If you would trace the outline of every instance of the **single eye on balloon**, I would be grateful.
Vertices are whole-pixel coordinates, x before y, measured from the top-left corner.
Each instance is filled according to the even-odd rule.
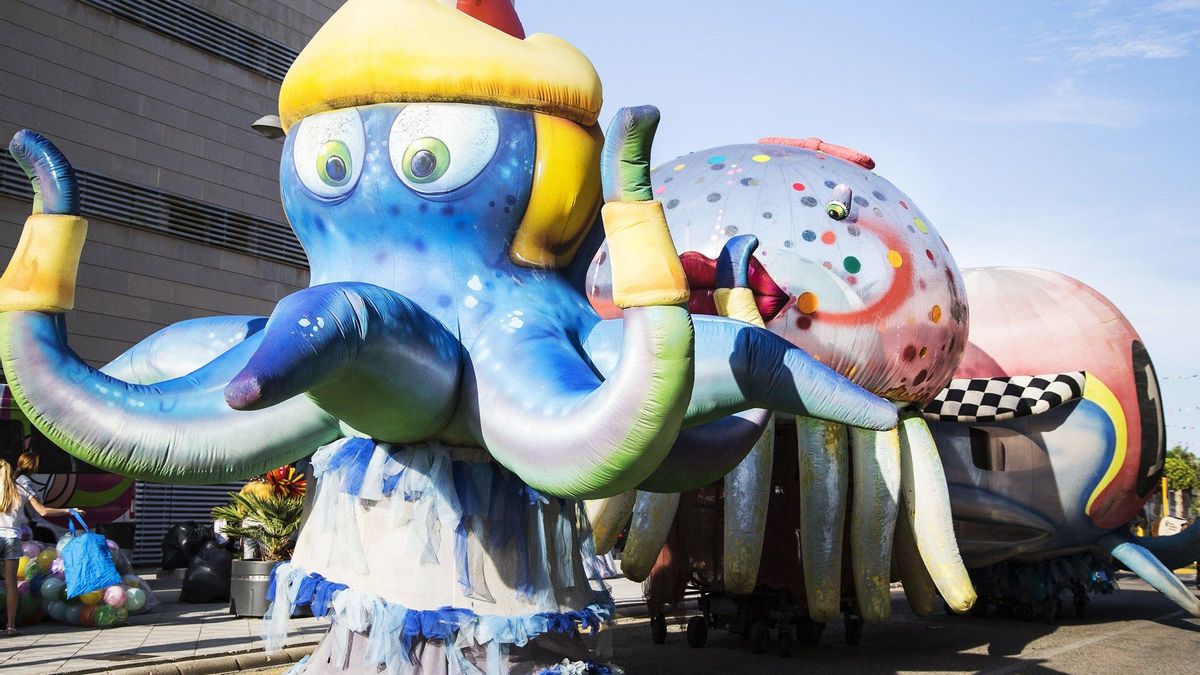
[[[354,108],[310,116],[303,120],[295,134],[292,153],[295,170],[303,185],[314,194],[325,199],[336,199],[349,193],[357,183],[361,173],[365,150],[365,134],[359,113]]]
[[[399,113],[392,126],[389,139],[390,158],[397,176],[411,189],[424,194],[446,193],[462,187],[479,175],[495,155],[499,140],[499,125],[494,111],[489,107],[463,104],[410,104]]]

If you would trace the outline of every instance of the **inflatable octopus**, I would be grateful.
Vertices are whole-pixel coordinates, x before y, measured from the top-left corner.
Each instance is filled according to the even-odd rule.
[[[949,607],[962,613],[972,606],[976,595],[957,550],[946,482],[935,442],[918,410],[947,385],[966,347],[967,308],[961,275],[945,243],[912,199],[874,172],[874,160],[859,151],[814,139],[766,138],[757,143],[724,146],[696,152],[665,162],[653,171],[654,195],[664,203],[667,221],[691,287],[690,305],[694,315],[722,314],[762,325],[858,384],[906,409],[898,429],[879,432],[801,416],[797,421],[799,450],[800,538],[808,616],[821,623],[843,614],[842,589],[843,535],[848,535],[855,614],[871,624],[888,620],[893,556],[906,577],[930,578]],[[690,485],[725,478],[723,589],[732,594],[749,594],[757,585],[771,481],[773,431],[758,417],[752,431],[710,435],[689,455]],[[621,567],[628,577],[646,579],[659,555],[675,515],[683,483],[650,482],[634,493],[590,505],[599,551],[611,545],[622,523],[633,517]],[[588,273],[588,294],[604,316],[621,315],[612,302],[613,251],[599,250]]]
[[[600,81],[587,58],[561,39],[525,33],[509,1],[349,0],[322,28],[294,62],[281,87],[280,116],[286,137],[279,173],[284,210],[311,263],[311,286],[281,300],[270,317],[200,318],[164,328],[98,371],[84,363],[67,345],[64,314],[73,307],[75,275],[87,231],[71,166],[49,141],[28,130],[17,133],[9,147],[35,188],[34,208],[0,286],[0,355],[14,398],[41,432],[72,454],[107,471],[153,481],[203,483],[245,478],[311,454],[316,486],[293,561],[275,569],[268,626],[273,645],[297,605],[334,620],[309,672],[370,666],[504,669],[588,658],[576,628],[595,628],[611,615],[611,599],[582,569],[591,536],[578,500],[610,497],[648,484],[690,487],[688,431],[739,426],[746,409],[778,411],[880,431],[897,426],[897,410],[770,331],[738,321],[689,313],[689,288],[648,175],[649,149],[658,114],[653,108],[623,109],[604,140],[595,122],[601,105]],[[619,319],[601,321],[584,293],[585,241],[606,240]]]

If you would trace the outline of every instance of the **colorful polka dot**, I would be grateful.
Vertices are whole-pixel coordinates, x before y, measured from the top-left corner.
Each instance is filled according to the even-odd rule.
[[[824,261],[822,264],[823,267],[828,270],[832,270],[833,264],[829,261]]]
[[[817,295],[811,292],[803,292],[797,298],[797,309],[804,314],[813,314],[818,310],[819,302]]]
[[[907,210],[909,208],[905,201],[903,200],[899,200],[899,205],[903,208]]]
[[[938,323],[942,317],[942,311],[939,305],[934,305],[931,309],[929,315],[931,322]]]
[[[923,233],[928,233],[928,227],[922,219],[918,217],[914,217],[913,221],[917,228]]]
[[[827,230],[821,236],[821,240],[824,244],[831,245],[836,242],[836,235],[833,231]]]
[[[726,158],[722,155],[715,155],[708,158],[707,162],[712,165],[724,163]]]
[[[932,251],[927,249],[926,252],[927,257],[931,262],[935,260],[935,257]]]
[[[802,233],[802,237],[806,242],[811,242],[816,240],[816,233],[811,230],[806,230]]]
[[[861,263],[855,256],[847,256],[843,261],[843,266],[845,270],[851,274],[857,274],[861,269]]]
[[[770,161],[771,157],[767,155],[763,154],[753,155],[752,160],[759,163],[764,163]]]
[[[811,327],[812,323],[812,319],[807,316],[802,316],[797,318],[796,323],[797,327],[802,330],[807,330]]]
[[[857,283],[857,279],[856,276],[852,275],[848,275],[846,279],[847,283],[851,285],[855,285]]]
[[[666,189],[667,189],[665,185],[661,186],[659,186],[655,191],[655,193],[660,195],[664,193],[665,193]]]
[[[919,353],[919,357],[923,359],[927,357],[928,353],[928,347],[926,346],[922,346]]]
[[[798,182],[792,184],[792,189],[796,191],[803,191],[806,189],[805,184]]]
[[[903,257],[897,250],[889,250],[887,254],[887,261],[895,268],[900,268],[903,264]]]
[[[684,164],[678,164],[673,167],[675,172],[676,171],[682,171],[687,166]]]

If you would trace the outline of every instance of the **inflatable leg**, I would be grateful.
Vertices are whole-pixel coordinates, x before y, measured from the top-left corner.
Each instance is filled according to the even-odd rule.
[[[585,508],[590,522],[597,555],[606,555],[616,543],[622,530],[629,521],[632,514],[637,492],[630,490],[608,498],[585,501]]]
[[[874,624],[886,622],[890,617],[890,560],[895,523],[897,517],[901,474],[899,436],[898,431],[876,432],[853,428],[850,432],[853,472],[853,501],[851,517],[851,551],[857,600],[863,621]]]
[[[623,554],[621,569],[626,577],[637,582],[644,581],[648,576],[664,544],[675,516],[680,497],[678,493],[661,494],[638,491],[636,499],[629,534]]]
[[[771,476],[774,453],[774,422],[770,421],[766,431],[748,455],[725,479],[724,522],[724,581],[727,592],[738,594],[750,594],[756,586],[761,558],[767,511],[771,488]]]
[[[797,417],[801,511],[800,516],[801,549],[809,615],[816,622],[830,622],[840,616],[841,566],[846,500],[849,487],[849,452],[847,432],[843,425],[805,417]]]

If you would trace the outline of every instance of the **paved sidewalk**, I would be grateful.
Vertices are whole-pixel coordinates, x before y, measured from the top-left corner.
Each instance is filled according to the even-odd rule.
[[[57,673],[150,672],[150,666],[171,663],[179,668],[155,668],[156,672],[173,673],[192,668],[197,672],[233,671],[263,665],[244,658],[219,661],[202,661],[207,658],[231,655],[252,656],[262,660],[261,620],[238,618],[228,614],[227,603],[193,604],[177,602],[181,580],[173,578],[158,579],[152,574],[144,574],[162,603],[152,611],[131,617],[128,625],[103,630],[84,628],[56,622],[44,622],[22,628],[22,634],[14,638],[0,637],[0,673],[27,674]],[[641,584],[622,578],[608,579],[621,615],[640,614],[643,610]],[[328,626],[325,620],[309,617],[292,619],[288,648],[316,645]],[[273,663],[295,661],[302,655],[299,651],[273,654]]]
[[[125,669],[167,662],[187,662],[208,657],[264,649],[260,636],[262,620],[239,618],[229,615],[227,603],[195,604],[177,602],[180,581],[176,579],[155,580],[152,575],[145,575],[162,603],[152,611],[130,617],[129,625],[101,630],[74,626],[56,622],[44,622],[23,628],[20,636],[12,638],[0,637],[0,672],[19,674],[103,672],[110,669]],[[292,619],[288,647],[317,643],[327,627],[325,620],[308,617]]]

